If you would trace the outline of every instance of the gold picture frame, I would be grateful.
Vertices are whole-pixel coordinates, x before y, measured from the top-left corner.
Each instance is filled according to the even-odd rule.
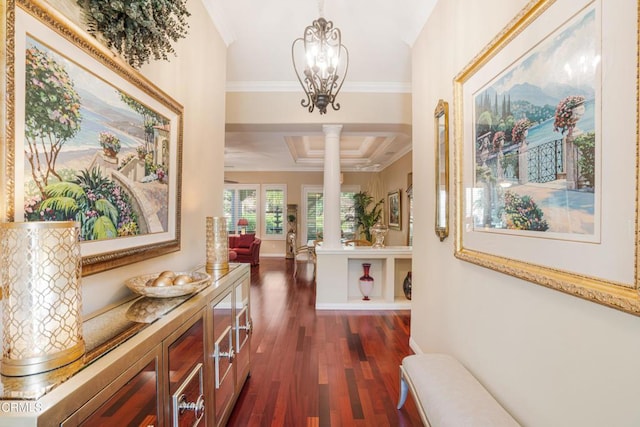
[[[462,260],[635,315],[640,315],[640,297],[638,293],[638,185],[638,96],[620,96],[638,85],[638,75],[608,80],[603,88],[600,75],[600,50],[605,53],[610,64],[622,61],[638,70],[637,45],[613,36],[620,33],[624,15],[638,14],[638,4],[629,4],[619,10],[599,0],[536,0],[530,2],[454,79],[455,255]],[[593,171],[587,216],[594,231],[571,234],[544,230],[499,228],[495,223],[514,221],[506,204],[486,221],[477,221],[486,211],[486,198],[503,190],[498,188],[501,184],[518,186],[529,179],[528,169],[511,168],[511,176],[493,175],[490,162],[492,155],[498,156],[504,148],[496,134],[503,129],[483,129],[487,134],[480,135],[480,126],[489,123],[478,119],[483,99],[495,109],[509,95],[488,90],[501,84],[517,70],[519,76],[540,76],[553,84],[555,74],[544,68],[556,65],[550,60],[534,62],[548,54],[563,51],[553,48],[570,39],[579,47],[588,45],[594,49],[591,63],[593,83],[592,122],[562,122],[562,101],[555,109],[555,120],[530,123],[511,135],[518,156],[528,155],[532,144],[518,138],[527,138],[534,126],[551,126],[563,141],[571,136],[573,127],[595,128],[594,161],[589,165]],[[589,193],[567,184],[559,189],[567,199]],[[478,142],[486,135],[494,140],[486,153]],[[568,181],[566,163],[563,169],[555,169],[558,181]],[[571,67],[573,58],[564,57],[562,63],[565,71]],[[607,141],[607,156],[601,156],[600,143]],[[539,192],[536,199],[540,204],[549,197]],[[537,208],[531,204],[525,214],[535,213]],[[599,106],[605,103],[616,107],[605,110]],[[541,182],[537,187],[549,190],[550,186]],[[638,34],[638,28],[626,30]],[[554,213],[541,207],[542,213]],[[625,197],[609,197],[614,194]]]
[[[46,2],[39,0],[6,1],[5,11],[7,33],[3,49],[6,53],[3,81],[7,96],[2,110],[6,117],[0,161],[4,167],[2,216],[5,221],[48,220],[70,215],[81,224],[81,244],[83,276],[180,250],[183,113],[183,107]],[[55,146],[33,131],[35,120],[45,120],[45,116],[36,116],[40,106],[33,106],[29,93],[64,90],[75,103],[50,105],[45,108],[64,110],[71,118],[60,133],[62,142]],[[56,152],[56,161],[45,165],[46,170],[57,177],[40,182],[31,159],[47,151]],[[32,76],[36,72],[48,73],[54,71],[69,83],[64,89],[42,86]],[[49,69],[33,58],[49,58]],[[32,148],[33,140],[40,144],[40,153]],[[99,187],[105,194],[97,193]]]
[[[399,189],[388,193],[386,207],[387,205],[387,213],[388,223],[389,229],[396,230],[401,230],[402,220],[402,211],[401,194],[401,190]]]
[[[438,102],[434,112],[435,145],[435,189],[436,193],[435,214],[435,232],[442,243],[449,234],[449,108],[448,103],[441,98]]]

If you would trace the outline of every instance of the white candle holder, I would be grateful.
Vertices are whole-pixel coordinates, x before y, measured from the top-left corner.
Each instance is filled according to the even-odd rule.
[[[3,301],[2,325],[3,329],[3,353],[0,373],[7,376],[25,376],[48,371],[68,364],[80,358],[85,353],[85,345],[82,334],[81,271],[81,257],[79,241],[79,225],[75,221],[62,222],[17,222],[0,224],[0,276],[2,281]]]

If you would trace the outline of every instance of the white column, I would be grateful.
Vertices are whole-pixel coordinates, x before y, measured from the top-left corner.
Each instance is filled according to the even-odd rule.
[[[323,131],[325,135],[324,168],[324,199],[323,197],[324,209],[323,247],[330,249],[341,248],[340,205],[340,136],[343,125],[323,125]]]

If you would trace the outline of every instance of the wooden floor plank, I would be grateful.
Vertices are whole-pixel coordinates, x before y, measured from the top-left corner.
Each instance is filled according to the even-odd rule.
[[[395,408],[399,391],[398,367],[403,357],[412,353],[408,345],[410,330],[410,311],[315,311],[315,283],[306,265],[300,264],[297,278],[293,279],[293,262],[279,258],[263,258],[260,265],[252,268],[251,298],[253,327],[251,375],[244,387],[228,423],[229,426],[308,426],[312,427],[365,426],[422,426],[416,407],[410,398],[400,412]]]

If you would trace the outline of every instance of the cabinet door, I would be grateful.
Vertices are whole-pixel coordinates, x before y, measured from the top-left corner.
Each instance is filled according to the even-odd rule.
[[[233,343],[234,321],[232,299],[232,294],[230,291],[223,299],[212,304],[213,332],[213,338],[214,346],[213,350],[214,380],[215,389],[214,394],[214,406],[216,425],[222,425],[231,410],[231,405],[234,400],[235,386],[235,382],[233,370],[233,365],[235,354]]]
[[[205,396],[203,384],[204,378],[203,368],[204,364],[204,326],[203,313],[201,312],[192,323],[185,325],[188,329],[182,332],[182,328],[173,335],[180,334],[176,337],[172,336],[168,339],[167,360],[169,387],[169,418],[172,426],[190,426],[205,425],[204,417],[205,409]]]
[[[65,426],[102,426],[106,427],[131,425],[140,426],[163,426],[163,414],[161,409],[159,388],[160,380],[159,370],[160,358],[160,345],[155,350],[148,353],[144,357],[137,361],[116,380],[105,388],[75,413],[60,425]]]
[[[236,367],[237,392],[239,392],[245,380],[249,374],[250,363],[251,339],[252,324],[250,313],[250,279],[247,277],[235,285],[235,345],[236,357],[235,361]]]

